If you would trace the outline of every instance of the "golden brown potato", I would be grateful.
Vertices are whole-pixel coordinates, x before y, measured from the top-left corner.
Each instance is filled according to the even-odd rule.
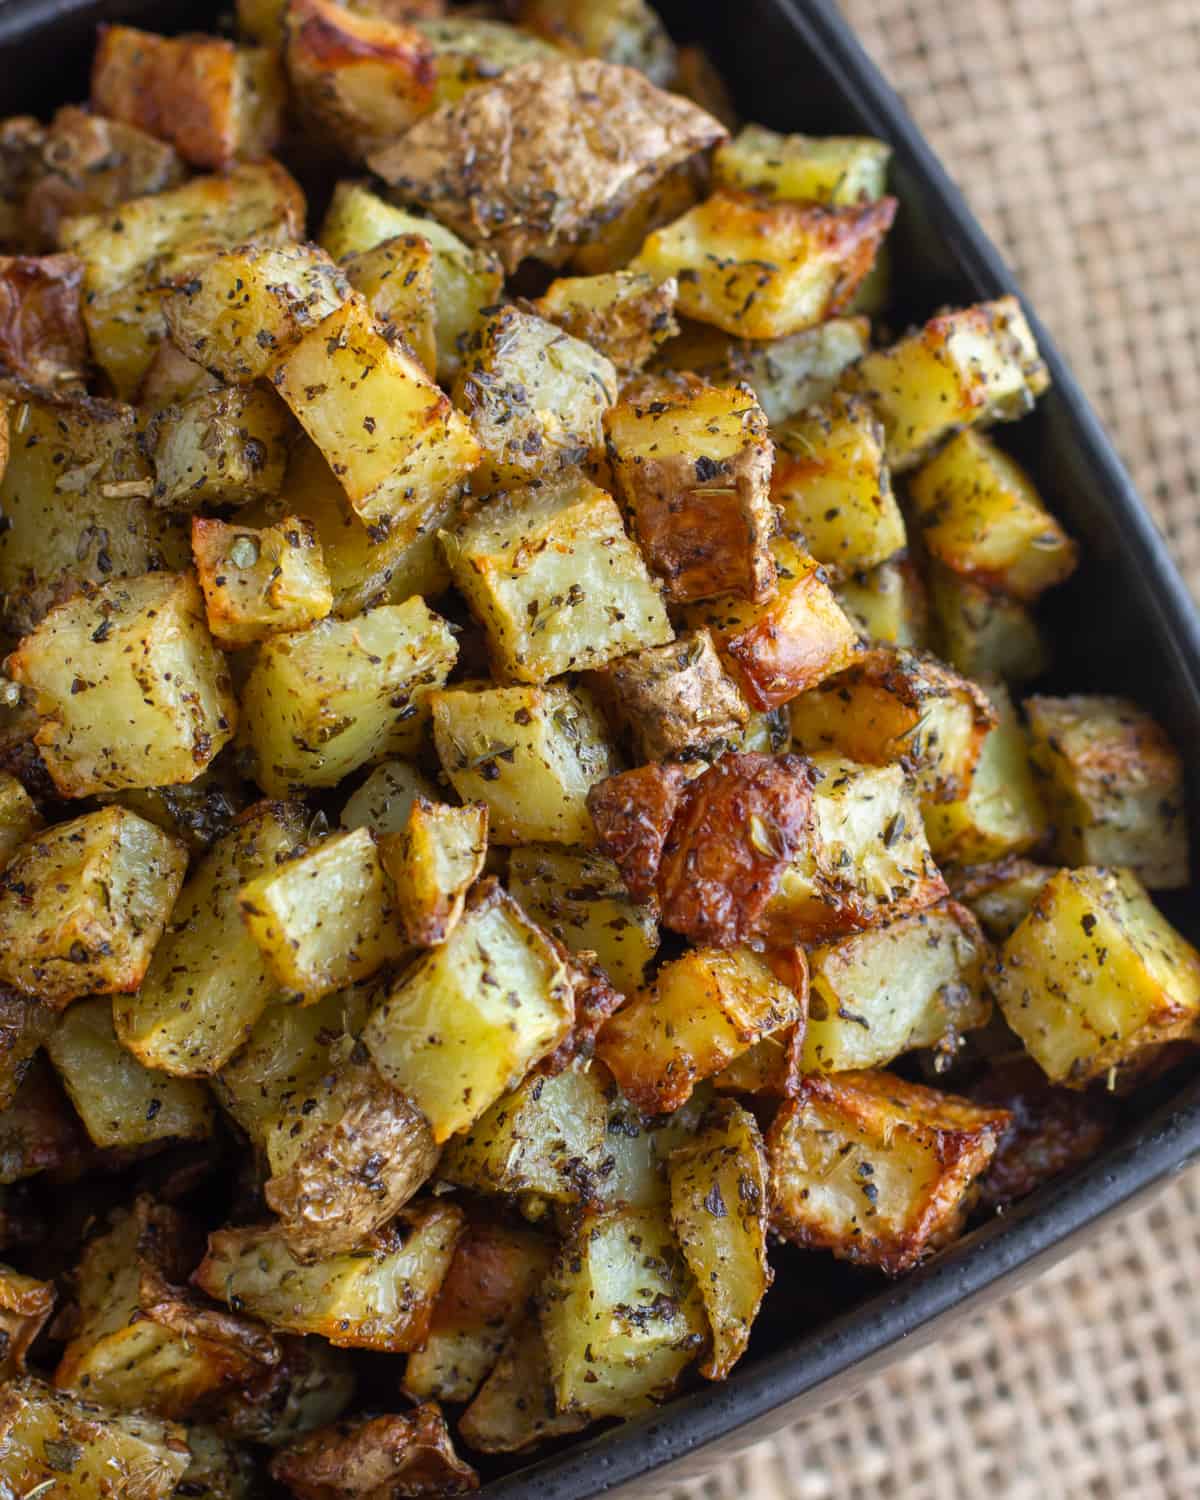
[[[587,808],[600,848],[614,861],[632,899],[648,903],[655,898],[658,872],[666,840],[671,831],[690,772],[677,763],[656,763],[614,775],[595,784],[587,793]]]
[[[796,134],[784,135],[753,124],[744,126],[734,138],[722,144],[714,155],[714,178],[718,184],[781,199],[847,205],[877,201],[885,194],[891,148],[881,141],[866,137],[815,137]]]
[[[342,266],[349,284],[365,297],[374,318],[390,339],[401,338],[431,377],[437,375],[438,359],[437,254],[428,237],[418,233],[403,233],[346,257]]]
[[[39,257],[0,256],[0,366],[33,385],[55,389],[78,384],[85,377],[88,353],[87,337],[82,318],[81,295],[84,268],[81,260],[68,254]]]
[[[394,1500],[400,1496],[423,1495],[451,1496],[471,1492],[479,1487],[479,1475],[455,1453],[446,1424],[436,1403],[426,1403],[405,1414],[354,1420],[316,1431],[279,1453],[270,1463],[271,1474],[299,1500]]]
[[[766,1137],[771,1173],[771,1223],[776,1232],[794,1243],[896,1275],[910,1269],[961,1233],[973,1184],[989,1164],[1010,1118],[1004,1109],[976,1107],[963,1099],[910,1083],[886,1072],[853,1072],[830,1076],[810,1075],[800,1079],[798,1098],[784,1102]]]
[[[1150,889],[1184,888],[1190,879],[1183,762],[1165,732],[1147,712],[1125,698],[1081,695],[1061,698],[1032,697],[1025,704],[1032,740],[1031,755],[1055,828],[1055,852],[1064,864],[1119,866],[1131,868]]]
[[[759,340],[783,338],[816,325],[844,310],[869,270],[896,213],[896,200],[831,209],[813,203],[769,202],[749,194],[722,189],[670,225],[651,234],[629,269],[662,278],[675,276],[679,285],[678,305],[680,313],[738,336]]]
[[[558,1411],[544,1337],[536,1319],[529,1319],[512,1335],[494,1368],[458,1422],[458,1433],[471,1449],[484,1453],[519,1453],[551,1439],[571,1435],[588,1426],[590,1418],[580,1411]]]
[[[841,582],[835,592],[838,603],[868,641],[918,651],[930,648],[929,600],[925,581],[920,571],[908,556],[899,556]],[[964,676],[976,676],[960,662],[950,661]]]
[[[369,165],[407,201],[426,208],[471,243],[495,250],[510,273],[529,255],[555,264],[596,225],[655,185],[670,169],[724,137],[724,127],[689,102],[662,92],[634,71],[601,61],[548,60],[521,65],[419,121],[399,143],[369,156]]]
[[[675,50],[661,18],[645,0],[520,0],[516,13],[519,24],[543,36],[567,52],[636,68],[664,89],[671,84],[675,69]]]
[[[586,238],[572,248],[568,263],[572,271],[581,275],[599,275],[625,270],[640,250],[648,234],[672,221],[695,204],[708,188],[707,152],[701,151],[679,162],[647,187],[638,189],[615,213],[590,229]]]
[[[401,926],[410,944],[430,948],[444,942],[462,914],[468,889],[483,871],[487,850],[488,809],[483,803],[459,807],[431,802],[417,795],[404,830],[381,840],[380,855],[383,868],[391,879]]]
[[[228,168],[237,160],[265,157],[281,139],[284,121],[285,87],[277,57],[269,49],[241,48],[211,36],[166,37],[116,24],[100,28],[92,69],[91,102],[96,113],[135,127],[171,143],[191,165],[211,169]]]
[[[607,450],[640,544],[653,571],[663,579],[669,598],[678,603],[732,593],[760,603],[773,597],[776,572],[769,545],[777,522],[769,497],[772,451],[765,417],[752,395],[739,388],[721,389],[697,385],[673,400],[623,401],[604,417]]]
[[[762,1038],[711,1079],[712,1087],[719,1092],[781,1099],[793,1096],[799,1072],[799,1052],[803,1044],[805,1025],[803,1020],[794,1025]],[[804,950],[796,948],[795,952],[803,961]]]
[[[204,391],[154,414],[147,426],[145,442],[155,469],[154,504],[170,510],[191,511],[200,506],[240,506],[277,496],[284,481],[289,443],[295,427],[286,408],[266,385]]]
[[[623,271],[591,277],[572,277],[555,280],[533,307],[539,315],[594,347],[611,360],[620,378],[625,379],[639,372],[647,363],[658,346],[679,332],[673,313],[679,287],[673,277],[658,281],[647,275]]]
[[[333,593],[314,524],[301,516],[286,516],[273,526],[256,529],[195,516],[191,528],[193,558],[204,599],[209,629],[218,645],[227,652],[277,634],[300,630],[331,612]]]

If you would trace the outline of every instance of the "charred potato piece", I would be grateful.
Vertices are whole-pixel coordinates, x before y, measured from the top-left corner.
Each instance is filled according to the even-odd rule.
[[[285,84],[278,60],[269,49],[241,48],[215,37],[195,35],[169,38],[117,24],[101,28],[92,67],[91,102],[96,112],[170,142],[190,165],[215,170],[226,169],[238,160],[265,157],[281,139],[284,124]]]
[[[25,1356],[49,1317],[56,1299],[55,1284],[24,1275],[5,1265],[0,1265],[0,1379],[6,1384],[25,1372]]]
[[[761,603],[774,593],[775,569],[769,545],[777,521],[769,497],[772,451],[764,414],[748,391],[696,386],[675,400],[623,401],[604,418],[607,450],[636,534],[652,570],[663,579],[670,600],[680,603],[730,593]]]
[[[287,516],[273,526],[259,529],[235,526],[212,518],[192,518],[192,551],[211,633],[219,646],[228,651],[280,634],[297,631],[330,614],[334,597],[314,525],[303,517]]]
[[[437,255],[428,237],[408,232],[346,257],[342,268],[351,286],[365,297],[372,314],[389,339],[401,338],[430,376],[436,377],[438,365],[437,333],[438,319],[436,295]]]
[[[1025,701],[1032,740],[1032,758],[1055,825],[1055,852],[1064,863],[1129,867],[1151,890],[1184,888],[1189,882],[1188,834],[1185,815],[1184,772],[1181,757],[1164,731],[1149,714],[1125,698],[1083,695],[1063,698],[1035,697]]]
[[[367,827],[381,840],[385,835],[403,833],[407,826],[412,807],[419,796],[432,803],[438,802],[438,793],[432,782],[412,763],[404,760],[393,760],[378,766],[346,802],[341,815],[341,825],[348,829]]]
[[[81,260],[68,254],[39,257],[0,256],[0,366],[35,386],[59,389],[80,383],[85,376],[88,353],[87,337],[82,318],[81,294],[84,268]]]
[[[1050,663],[1050,649],[1029,607],[1017,599],[998,594],[936,562],[927,570],[936,649],[946,662],[968,678],[992,677],[1021,686],[1043,675]]]
[[[868,640],[880,644],[892,645],[915,651],[926,649],[930,643],[929,602],[924,578],[909,557],[898,557],[842,581],[834,591],[841,608]],[[975,676],[960,663],[951,661],[964,676]]]
[[[670,87],[675,71],[675,49],[661,19],[645,0],[537,0],[520,0],[517,12],[518,22],[566,51],[638,69],[660,87]]]
[[[1029,914],[1039,894],[1055,871],[1020,857],[1011,857],[991,864],[965,867],[952,875],[952,891],[955,899],[968,906],[975,913],[988,936],[995,943],[1003,943]]]
[[[136,815],[118,807],[110,807],[46,829],[18,851],[0,877],[0,979],[58,1010],[83,995],[135,991],[142,981],[183,882],[188,857],[182,845]]]
[[[659,345],[680,331],[673,315],[679,287],[673,277],[658,281],[647,275],[622,271],[590,277],[574,277],[555,280],[533,307],[540,316],[566,330],[569,334],[590,344],[610,360],[622,380],[638,373],[649,361]]]
[[[714,155],[714,179],[722,186],[756,192],[774,198],[845,206],[877,201],[885,195],[891,147],[871,137],[820,137],[781,134],[753,124],[744,126],[734,138],[722,144]]]
[[[424,1404],[402,1415],[362,1418],[316,1431],[280,1452],[270,1463],[271,1474],[299,1500],[382,1500],[401,1495],[459,1495],[479,1489],[479,1477],[473,1469],[456,1455],[442,1414],[435,1403]]]
[[[482,1453],[520,1453],[548,1440],[577,1433],[589,1424],[589,1416],[577,1411],[558,1411],[546,1347],[539,1323],[533,1318],[522,1325],[510,1339],[492,1371],[460,1419],[457,1431],[470,1448]]]
[[[392,882],[401,926],[409,942],[422,947],[432,947],[444,942],[462,915],[467,892],[483,870],[487,849],[488,810],[482,803],[459,807],[431,802],[418,796],[413,804],[405,830],[384,840],[381,850],[382,863]]]
[[[1156,909],[1132,871],[1086,868],[1058,871],[1044,885],[1027,916],[1002,946],[992,988],[1006,1020],[1051,1081],[1080,1089],[1093,1080],[1134,1068],[1162,1043],[1193,1034],[1200,1016],[1200,956]]]
[[[556,481],[491,498],[463,519],[445,542],[453,579],[484,626],[495,667],[510,681],[540,683],[569,672],[596,668],[639,648],[658,646],[674,638],[664,605],[637,546],[629,539],[616,501],[578,473],[571,473]]]
[[[1010,1118],[1004,1109],[977,1107],[963,1099],[913,1084],[885,1072],[850,1072],[832,1076],[810,1075],[800,1080],[798,1097],[783,1104],[768,1133],[766,1144],[771,1173],[771,1226],[783,1237],[806,1248],[830,1250],[837,1257],[899,1276],[955,1238],[963,1227],[973,1185],[991,1161]]]
[[[146,431],[155,471],[154,504],[169,510],[191,511],[200,506],[240,506],[277,495],[284,481],[292,424],[287,410],[267,386],[252,386],[199,393],[178,406],[169,406],[154,415]]]
[[[676,276],[679,286],[678,306],[680,313],[738,336],[759,340],[783,338],[816,325],[843,311],[869,270],[896,213],[896,200],[887,198],[876,203],[837,208],[790,202],[771,202],[721,188],[714,195],[670,225],[651,234],[630,269],[662,278]]]

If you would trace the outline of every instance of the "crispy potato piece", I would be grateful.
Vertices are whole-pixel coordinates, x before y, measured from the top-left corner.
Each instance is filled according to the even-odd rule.
[[[1026,859],[1014,856],[989,864],[966,867],[953,873],[951,883],[954,898],[972,909],[991,941],[1003,943],[1028,915],[1043,887],[1055,872],[1052,868],[1038,865]]]
[[[307,819],[299,805],[263,802],[248,811],[197,865],[175,904],[171,926],[160,942],[139,993],[114,1007],[114,1020],[120,1042],[148,1066],[176,1076],[204,1076],[218,1071],[241,1046],[277,988],[257,946],[243,926],[237,902],[238,891],[249,880],[270,869],[304,838]],[[214,966],[211,956],[220,953],[221,963]]]
[[[134,991],[139,987],[183,883],[188,856],[180,843],[126,809],[110,807],[49,828],[21,848],[0,876],[0,980],[59,1010],[82,995]]]
[[[544,687],[497,687],[445,689],[432,694],[434,737],[441,764],[454,789],[464,801],[483,802],[489,809],[489,839],[500,845],[534,843],[590,845],[596,836],[588,809],[589,790],[616,769],[616,755],[608,741],[603,718],[585,691],[552,683]]]
[[[447,1202],[422,1204],[405,1209],[391,1225],[368,1236],[353,1252],[328,1255],[309,1265],[302,1265],[290,1254],[283,1235],[274,1228],[229,1228],[209,1235],[208,1252],[192,1279],[201,1289],[286,1332],[320,1335],[338,1347],[372,1349],[384,1353],[402,1353],[424,1345],[438,1292],[447,1273],[464,1221],[461,1209]]]
[[[887,143],[868,137],[820,137],[781,134],[753,124],[744,126],[736,136],[719,147],[713,159],[714,179],[720,186],[757,192],[769,197],[843,206],[878,201],[886,193],[888,165],[892,152]]]
[[[561,1411],[584,1411],[589,1417],[630,1416],[668,1394],[704,1344],[707,1327],[703,1305],[663,1211],[626,1209],[585,1215],[563,1248],[543,1299],[542,1324],[557,1406]]]
[[[1019,464],[980,431],[968,430],[959,434],[910,478],[907,489],[927,552],[947,568],[984,586],[1027,603],[1070,576],[1077,564],[1079,549],[1047,509],[1031,479]]]
[[[640,993],[602,1027],[596,1054],[604,1062],[634,1105],[648,1114],[668,1114],[686,1102],[698,1081],[717,1074],[761,1037],[795,1023],[803,1014],[802,999],[775,976],[764,960],[744,947],[724,950],[696,948],[661,968],[652,988]]]
[[[869,353],[842,375],[842,388],[866,397],[885,427],[888,463],[895,473],[909,469],[960,428],[1016,419],[1026,414],[1049,385],[1049,375],[1019,303],[1011,296],[940,314],[890,348]]]
[[[484,455],[468,423],[410,354],[388,341],[374,323],[365,301],[356,295],[304,336],[280,359],[271,375],[274,385],[331,466],[357,513],[367,522],[387,522],[411,536]]]
[[[843,580],[835,591],[835,597],[847,616],[860,630],[868,642],[896,646],[915,651],[925,650],[930,644],[929,602],[925,582],[920,571],[908,556],[900,556],[880,564],[868,571]],[[951,662],[965,676],[973,676],[959,664]]]
[[[607,449],[638,539],[652,570],[663,578],[669,598],[679,603],[731,592],[760,603],[773,597],[776,572],[769,545],[777,522],[769,497],[772,451],[765,416],[750,393],[740,388],[719,389],[700,385],[672,400],[623,401],[604,418]]]
[[[1004,1109],[976,1107],[964,1099],[913,1084],[886,1072],[850,1072],[833,1076],[811,1075],[800,1079],[798,1098],[784,1102],[766,1137],[771,1174],[771,1225],[779,1235],[806,1248],[830,1250],[837,1257],[899,1276],[961,1233],[975,1182],[990,1162],[1011,1116]]]
[[[438,802],[438,793],[432,782],[409,761],[395,760],[378,766],[346,802],[341,815],[341,826],[351,830],[361,827],[370,828],[377,838],[403,832],[407,826],[411,810],[417,798],[422,797],[431,802]]]
[[[41,720],[35,741],[59,792],[66,797],[194,781],[233,735],[238,713],[225,661],[208,632],[201,593],[192,574],[154,573],[111,583],[56,607],[21,643],[5,664],[8,675],[33,691]]]
[[[905,548],[907,541],[904,520],[894,495],[883,454],[883,429],[864,402],[836,393],[825,407],[812,408],[776,433],[776,458],[771,487],[772,500],[779,507],[782,528],[839,578],[872,569]]]
[[[213,1099],[202,1084],[149,1069],[121,1045],[114,1030],[112,1002],[102,995],[71,1005],[45,1042],[48,1054],[92,1142],[100,1148],[135,1147],[163,1141],[208,1139],[214,1131]]]
[[[625,271],[594,276],[556,279],[533,307],[540,316],[586,342],[610,359],[622,380],[638,373],[648,362],[659,345],[680,331],[673,315],[679,287],[673,277],[658,281],[651,276]]]
[[[287,1486],[297,1500],[396,1500],[400,1496],[421,1495],[451,1496],[471,1492],[479,1488],[479,1476],[456,1454],[442,1414],[435,1403],[426,1403],[403,1415],[359,1419],[315,1432],[279,1453],[270,1464],[271,1477]]]
[[[197,516],[192,519],[192,552],[211,633],[221,649],[232,650],[275,635],[299,630],[330,613],[334,597],[314,524],[301,516],[288,516],[268,528],[241,527]]]
[[[96,112],[170,142],[191,165],[216,170],[228,168],[239,158],[263,158],[275,147],[284,132],[285,82],[275,54],[268,49],[242,48],[206,34],[172,38],[118,25],[100,27],[92,68],[91,103]]]
[[[6,1484],[13,1496],[52,1495],[54,1500],[89,1500],[121,1494],[131,1500],[170,1500],[190,1463],[185,1428],[145,1414],[120,1414],[50,1389],[40,1381],[27,1377],[7,1383],[0,1393],[0,1459]],[[120,1476],[121,1492],[113,1488],[114,1476]]]
[[[903,1053],[919,1047],[933,1047],[952,1060],[964,1033],[987,1025],[993,1011],[985,977],[992,951],[970,910],[951,902],[815,948],[808,955],[811,980],[807,1027],[799,1066],[805,1073],[838,1073],[887,1065]]]
[[[256,758],[256,781],[269,792],[285,795],[291,788],[333,787],[365,763],[416,748],[427,720],[432,690],[445,680],[457,656],[457,644],[446,623],[415,596],[402,605],[383,605],[349,621],[324,620],[301,632],[264,641],[242,694],[243,737]]]
[[[304,126],[330,138],[343,152],[359,160],[394,141],[435,104],[433,51],[427,39],[411,25],[323,0],[287,0],[285,61],[295,105]]]
[[[659,590],[651,580],[639,548],[629,539],[616,501],[576,471],[559,479],[489,499],[463,519],[445,542],[454,580],[487,632],[491,655],[498,671],[509,680],[537,684],[571,671],[600,667],[628,652],[669,642],[674,637]]]
[[[427,1116],[437,1144],[476,1121],[500,1095],[515,1085],[536,1061],[555,1049],[569,1031],[573,1020],[573,992],[567,968],[558,951],[494,880],[475,886],[462,917],[444,944],[421,957],[400,979],[369,1018],[362,1037],[379,1070]]]
[[[767,1161],[757,1122],[749,1112],[730,1100],[713,1105],[696,1140],[673,1151],[668,1163],[672,1222],[682,1253],[703,1299],[712,1334],[712,1347],[700,1371],[709,1380],[725,1380],[746,1349],[752,1326],[773,1276],[767,1257],[766,1240],[769,1203]]]
[[[88,349],[82,316],[81,295],[84,265],[75,255],[53,255],[41,257],[0,256],[0,366],[36,386],[59,388],[80,383],[85,377]]]
[[[34,1056],[9,1102],[0,1111],[0,1184],[7,1186],[46,1171],[64,1171],[73,1176],[89,1153],[86,1138],[50,1066],[39,1056]]]
[[[1183,763],[1165,732],[1150,715],[1126,698],[1082,695],[1062,698],[1034,697],[1025,702],[1032,742],[1031,755],[1055,825],[1055,851],[1063,863],[1130,867],[1150,889],[1183,889],[1190,880]]]
[[[645,903],[655,900],[658,872],[666,840],[670,832],[687,782],[695,772],[676,763],[656,763],[608,777],[588,791],[587,806],[601,850],[614,861],[633,900]]]
[[[278,495],[283,483],[293,426],[287,409],[266,385],[203,392],[156,413],[147,426],[146,442],[155,466],[154,504],[167,509],[189,511],[201,506],[239,506]]]
[[[546,60],[514,67],[492,85],[479,87],[417,123],[401,143],[370,155],[368,164],[405,199],[430,210],[471,243],[495,250],[510,273],[529,255],[555,264],[592,229],[654,186],[670,169],[724,137],[724,127],[689,102],[662,92],[634,71],[597,60]]]
[[[367,299],[372,315],[390,339],[401,338],[430,376],[436,377],[438,361],[437,336],[438,313],[436,297],[437,255],[427,236],[408,232],[346,257],[342,267],[349,283]]]
[[[980,864],[1027,852],[1041,843],[1050,829],[1040,790],[1031,766],[1028,738],[1005,689],[998,681],[987,684],[985,689],[999,720],[985,737],[968,794],[962,800],[925,806],[923,812],[930,845],[939,863]]]
[[[778,339],[812,327],[843,311],[869,270],[896,213],[896,200],[887,197],[876,203],[834,208],[810,203],[768,202],[749,194],[722,189],[667,227],[652,233],[629,269],[662,278],[676,276],[679,284],[678,309],[683,314],[737,336],[760,340]]]
[[[495,305],[501,298],[504,272],[492,254],[473,248],[436,220],[420,218],[379,198],[359,183],[339,182],[321,231],[320,241],[334,258],[343,261],[350,255],[370,250],[400,235],[415,234],[427,240],[434,251],[433,277],[436,314],[437,377],[446,384],[452,381],[462,365],[462,349],[483,320],[483,309]]]
[[[777,536],[770,545],[779,589],[761,604],[725,597],[687,609],[685,618],[690,627],[708,627],[724,663],[753,709],[768,710],[780,707],[850,666],[860,652],[859,634],[842,609],[820,564],[787,536]]]
[[[111,580],[165,568],[179,569],[187,565],[186,534],[179,524],[150,505],[153,484],[150,467],[140,450],[137,414],[127,406],[84,398],[55,396],[22,388],[14,390],[10,414],[8,464],[0,467],[0,508],[7,523],[0,535],[0,585],[3,621],[16,635],[29,634],[53,606],[86,584],[102,585]]]
[[[1003,945],[992,988],[1007,1021],[1051,1081],[1080,1089],[1096,1078],[1134,1068],[1162,1043],[1193,1034],[1200,1016],[1200,956],[1156,909],[1132,870],[1083,869],[1058,871],[1044,884],[1029,914]]]
[[[961,801],[969,792],[985,739],[1000,721],[982,688],[928,658],[877,646],[843,673],[820,684],[791,703],[793,742],[811,753],[834,751],[860,763],[882,765],[897,761],[912,778],[922,799],[935,804]]]
[[[482,1453],[519,1453],[554,1438],[572,1435],[589,1425],[590,1417],[579,1411],[560,1412],[557,1408],[545,1341],[537,1320],[531,1318],[514,1332],[493,1369],[458,1422],[459,1437],[471,1448]]]
[[[561,49],[526,30],[480,13],[480,7],[452,16],[438,13],[427,18],[414,18],[414,26],[432,46],[435,76],[434,95],[437,106],[457,102],[472,88],[492,83],[505,72],[524,63],[561,57]]]
[[[1020,686],[1044,675],[1050,664],[1050,648],[1029,608],[1018,599],[996,593],[936,562],[928,568],[929,593],[937,652],[951,667],[971,678],[993,677]]]
[[[350,1357],[319,1339],[280,1334],[275,1338],[282,1355],[276,1365],[242,1387],[222,1392],[204,1404],[205,1417],[234,1439],[277,1448],[308,1432],[338,1419],[349,1404],[356,1386]]]
[[[13,1102],[41,1047],[55,1028],[56,1016],[50,1008],[14,990],[0,989],[0,1110],[6,1110]]]
[[[415,799],[404,831],[384,838],[380,851],[382,863],[394,886],[396,906],[407,941],[423,948],[443,944],[462,915],[468,889],[482,873],[487,851],[488,809],[483,803],[459,807],[431,802],[420,796]]]
[[[418,1400],[468,1402],[494,1366],[548,1273],[552,1256],[550,1242],[534,1233],[483,1220],[469,1225],[459,1242],[435,1307],[426,1345],[409,1356],[404,1377],[404,1391]]]
[[[0,1265],[0,1381],[6,1383],[23,1374],[26,1368],[25,1356],[49,1317],[56,1299],[56,1291],[52,1281],[40,1281],[20,1273],[5,1265]]]
[[[516,15],[519,23],[570,53],[598,58],[637,69],[661,88],[671,86],[675,70],[675,49],[661,18],[644,0],[559,0],[520,0]]]
[[[17,849],[42,829],[44,821],[36,805],[23,785],[16,777],[6,772],[0,772],[0,870],[8,863]]]

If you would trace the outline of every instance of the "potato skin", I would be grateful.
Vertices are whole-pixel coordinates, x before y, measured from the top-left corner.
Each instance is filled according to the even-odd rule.
[[[0,257],[0,364],[31,384],[54,388],[83,379],[87,362],[87,338],[82,319],[81,297],[84,268],[82,261],[70,254],[41,257]]]
[[[607,778],[589,791],[587,802],[602,850],[616,862],[631,897],[643,903],[654,895],[661,858],[689,773],[677,764],[657,763]]]
[[[273,1478],[288,1487],[297,1500],[392,1500],[399,1496],[447,1496],[471,1492],[479,1487],[479,1475],[456,1455],[438,1405],[427,1403],[406,1414],[349,1421],[315,1431],[275,1456],[269,1469]]]

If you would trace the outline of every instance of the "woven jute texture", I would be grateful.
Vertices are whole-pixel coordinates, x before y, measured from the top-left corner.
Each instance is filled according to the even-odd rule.
[[[842,0],[846,16],[901,94],[1060,343],[1106,423],[1197,595],[1200,591],[1200,0]],[[693,1500],[1080,1500],[1200,1500],[1200,1177],[1193,1174],[1041,1280],[837,1403],[684,1492]]]

